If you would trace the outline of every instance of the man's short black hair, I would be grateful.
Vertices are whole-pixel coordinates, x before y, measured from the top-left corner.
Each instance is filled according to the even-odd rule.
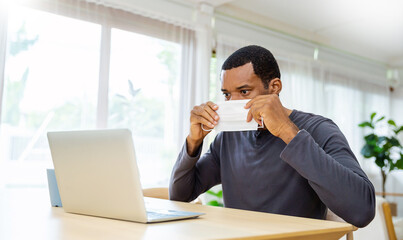
[[[267,89],[271,80],[275,78],[280,78],[280,71],[276,60],[270,51],[262,47],[254,45],[250,45],[239,49],[229,56],[223,64],[222,70],[228,70],[242,66],[248,63],[252,63],[255,74],[261,79],[263,83],[265,88]]]

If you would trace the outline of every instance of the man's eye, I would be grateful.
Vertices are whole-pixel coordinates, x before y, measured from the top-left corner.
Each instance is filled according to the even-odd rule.
[[[241,94],[246,94],[250,91],[248,90],[241,90],[241,92],[240,90]]]
[[[227,97],[229,96],[229,93],[223,93],[224,96]]]

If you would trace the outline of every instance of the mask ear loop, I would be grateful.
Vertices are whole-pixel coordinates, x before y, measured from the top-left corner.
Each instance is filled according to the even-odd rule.
[[[258,129],[264,128],[264,124],[263,117],[261,117],[261,121],[262,125],[259,125],[258,123]]]
[[[203,131],[212,131],[214,129],[205,129],[203,128],[203,124],[201,124],[201,127]]]

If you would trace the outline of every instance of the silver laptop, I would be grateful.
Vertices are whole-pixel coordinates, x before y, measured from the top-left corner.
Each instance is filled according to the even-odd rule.
[[[53,161],[59,190],[64,210],[67,212],[139,222],[143,223],[167,221],[198,217],[204,213],[184,212],[164,209],[159,211],[146,211],[134,149],[131,132],[126,129],[110,129],[108,130],[72,131],[64,132],[51,132],[47,134]]]

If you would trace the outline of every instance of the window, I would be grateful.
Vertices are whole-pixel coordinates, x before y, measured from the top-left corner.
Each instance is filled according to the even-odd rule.
[[[178,84],[179,63],[181,54],[181,48],[178,44],[138,34],[117,29],[112,29],[111,54],[109,90],[109,107],[108,128],[128,128],[132,131],[136,154],[143,186],[166,185],[170,176],[170,172],[177,154],[177,146],[175,135],[178,127],[177,123],[179,95]]]
[[[10,9],[8,25],[8,37],[4,92],[1,125],[0,175],[3,179],[0,183],[9,186],[46,186],[46,179],[45,168],[52,167],[51,159],[46,136],[46,131],[85,128],[94,128],[95,124],[99,63],[100,25],[69,18],[35,10],[15,6]]]
[[[194,34],[191,30],[149,18],[95,4],[87,3],[80,8],[72,2],[60,0],[57,5],[32,5],[47,12],[15,5],[12,6],[8,14],[8,41],[6,62],[4,92],[1,109],[0,154],[0,187],[47,187],[46,168],[53,168],[46,135],[48,131],[87,129],[94,129],[103,124],[109,128],[128,128],[132,131],[143,187],[158,186],[166,186],[182,140],[180,134],[178,121],[183,119],[184,111],[179,108],[181,67],[184,56],[191,56],[192,49],[183,52],[184,41],[191,47],[191,40],[186,34]],[[109,76],[99,74],[105,65],[109,66]],[[107,80],[107,94],[103,91]]]

